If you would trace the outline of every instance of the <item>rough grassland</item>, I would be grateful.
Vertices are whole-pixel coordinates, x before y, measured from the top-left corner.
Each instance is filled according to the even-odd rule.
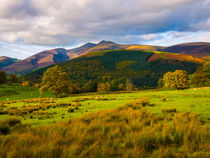
[[[210,89],[194,89],[184,90],[176,91],[178,90],[158,91],[141,91],[129,93],[122,93],[100,94],[94,93],[90,94],[78,95],[74,95],[69,97],[63,98],[50,99],[49,97],[52,97],[52,94],[48,93],[45,94],[47,98],[42,100],[38,99],[30,99],[34,97],[39,97],[39,93],[37,89],[33,88],[27,91],[16,91],[19,93],[15,95],[5,95],[0,97],[0,120],[16,116],[24,123],[32,124],[32,126],[44,125],[70,119],[72,118],[79,117],[86,113],[114,108],[125,104],[132,101],[138,100],[144,98],[151,103],[155,105],[151,107],[145,107],[153,113],[162,113],[162,111],[169,109],[176,109],[176,112],[186,111],[198,113],[199,117],[202,119],[209,120],[210,118],[209,114],[210,110]],[[75,108],[74,112],[68,112],[69,108]],[[17,101],[10,101],[11,100],[15,100],[18,99]],[[23,100],[24,96],[27,99]],[[79,103],[79,106],[76,104]],[[4,88],[0,88],[1,90]],[[8,103],[7,99],[9,99]]]
[[[56,158],[60,157],[67,158],[107,158],[111,157],[134,158],[152,157],[155,158],[159,157],[164,158],[183,157],[206,158],[210,156],[209,149],[209,133],[210,127],[208,123],[201,122],[197,114],[184,112],[178,113],[170,111],[167,112],[163,115],[150,113],[145,107],[154,105],[142,99],[137,102],[132,102],[120,107],[114,109],[91,113],[85,115],[80,118],[73,119],[68,122],[60,123],[55,125],[32,128],[22,125],[18,119],[12,119],[6,120],[0,124],[4,133],[7,126],[11,125],[7,135],[0,137],[0,155],[3,157],[16,157],[20,158],[24,157],[37,158]]]

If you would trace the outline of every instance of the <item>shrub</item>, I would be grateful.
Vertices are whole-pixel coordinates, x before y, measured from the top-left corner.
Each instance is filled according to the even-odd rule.
[[[8,111],[6,110],[0,110],[0,115],[4,115],[8,114]]]
[[[68,110],[68,112],[72,113],[73,111],[74,113],[75,108],[73,107],[69,107]]]
[[[4,125],[0,124],[0,133],[4,135],[5,135],[9,133],[10,133],[10,129],[8,125]]]
[[[172,113],[176,112],[176,108],[170,108],[168,109],[161,109],[161,112],[166,113]]]

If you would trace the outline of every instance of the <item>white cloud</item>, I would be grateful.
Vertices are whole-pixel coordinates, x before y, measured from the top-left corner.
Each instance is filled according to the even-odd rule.
[[[157,45],[168,46],[177,44],[181,43],[192,42],[210,42],[210,32],[201,31],[195,32],[178,32],[170,31],[168,32],[156,34],[157,37],[158,38],[147,41],[144,41],[145,44]]]

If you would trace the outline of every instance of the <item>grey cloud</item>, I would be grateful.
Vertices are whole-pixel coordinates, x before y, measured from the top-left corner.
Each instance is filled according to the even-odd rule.
[[[0,9],[4,11],[0,15],[0,40],[13,42],[17,40],[21,40],[29,44],[53,45],[62,44],[74,44],[79,41],[91,41],[99,39],[114,39],[117,41],[123,41],[129,37],[132,37],[137,40],[149,39],[155,38],[155,35],[150,35],[171,31],[178,31],[182,32],[189,31],[204,31],[209,29],[209,25],[210,5],[209,0],[204,0],[200,1],[196,0],[134,0],[100,0],[102,1],[94,0],[30,0],[2,0],[4,5],[0,4]],[[148,36],[144,34],[149,34]]]

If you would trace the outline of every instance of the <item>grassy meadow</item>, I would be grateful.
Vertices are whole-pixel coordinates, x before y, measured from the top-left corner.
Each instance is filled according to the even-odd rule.
[[[45,92],[41,97],[37,88],[33,88],[25,87],[15,87],[12,90],[12,86],[2,86],[0,93],[5,94],[0,97],[0,120],[16,116],[16,117],[20,118],[23,123],[31,124],[33,126],[44,125],[70,119],[76,117],[78,117],[86,113],[114,108],[125,104],[131,102],[137,102],[143,99],[155,105],[151,107],[145,107],[153,113],[159,114],[168,109],[176,109],[176,112],[186,111],[190,112],[194,112],[199,114],[200,118],[209,120],[210,118],[209,114],[210,110],[210,89],[206,88],[201,89],[177,90],[167,90],[163,91],[153,90],[130,92],[131,93],[122,92],[105,94],[101,93],[92,93],[73,95],[69,97],[61,98],[56,98],[51,94],[49,92]],[[72,107],[73,112],[69,111]],[[16,90],[16,94],[12,93]]]
[[[194,88],[186,90],[153,90],[129,92],[103,93],[90,93],[74,95],[62,98],[56,98],[48,92],[40,96],[38,89],[34,88],[5,86],[0,87],[0,105],[0,153],[1,157],[130,157],[209,157],[210,143],[210,126],[209,122],[210,102],[210,88]]]

